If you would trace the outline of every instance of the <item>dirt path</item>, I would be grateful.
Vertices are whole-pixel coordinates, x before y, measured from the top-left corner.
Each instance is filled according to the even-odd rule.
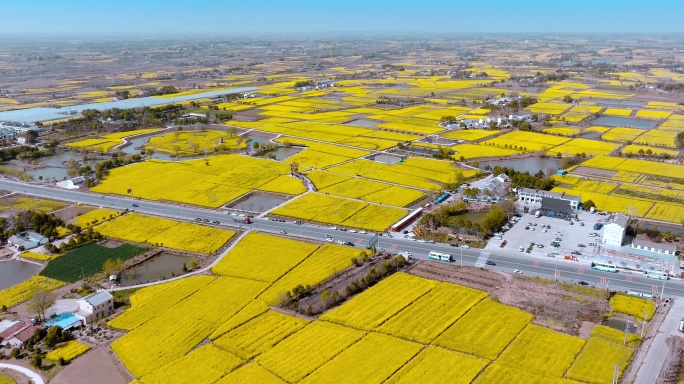
[[[45,382],[39,374],[29,369],[22,366],[4,363],[0,363],[0,369],[7,369],[11,370],[16,371],[28,377],[32,380],[34,384],[45,384]]]
[[[110,352],[108,348],[96,348],[77,359],[72,363],[66,366],[50,380],[50,384],[90,384],[94,383],[103,384],[126,384],[135,379],[118,363],[116,357],[112,356],[113,352]]]

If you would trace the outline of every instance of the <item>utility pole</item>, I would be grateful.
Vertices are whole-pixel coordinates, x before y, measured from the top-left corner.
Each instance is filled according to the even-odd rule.
[[[640,338],[643,339],[644,335],[645,328],[646,322],[646,320],[648,316],[649,312],[647,311],[644,312],[644,317],[642,320],[642,326]]]
[[[626,345],[627,337],[629,330],[630,323],[628,321],[625,325],[624,339],[623,344],[624,345]]]
[[[663,298],[665,286],[665,284],[667,280],[663,280],[663,285],[661,290],[660,299],[661,301]]]
[[[612,383],[614,384],[618,384],[619,368],[619,366],[618,365],[614,365],[614,373]]]

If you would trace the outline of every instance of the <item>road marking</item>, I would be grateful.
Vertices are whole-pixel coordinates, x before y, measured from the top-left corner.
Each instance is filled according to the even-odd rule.
[[[534,263],[533,261],[533,265],[534,267],[538,267],[540,266],[540,262],[539,261],[535,261]]]
[[[605,277],[600,277],[600,284],[606,285],[607,283],[607,278]]]
[[[486,262],[490,254],[489,252],[481,252],[479,257],[478,258],[475,263],[475,267],[484,267],[486,264]]]
[[[555,272],[555,276],[558,277],[562,276],[561,275],[561,270],[556,270]]]
[[[390,248],[391,251],[393,251],[397,249],[398,248],[398,244],[393,244]]]
[[[632,282],[633,281],[632,276],[626,275],[628,276],[624,276],[626,277],[626,281],[628,282]]]
[[[651,288],[652,292],[654,295],[658,295],[659,293],[659,287],[656,285],[652,285]]]
[[[578,272],[576,273],[580,274],[584,274],[584,269],[582,268],[578,268]]]
[[[359,244],[363,243],[364,241],[363,239],[359,239],[354,243],[358,245]]]

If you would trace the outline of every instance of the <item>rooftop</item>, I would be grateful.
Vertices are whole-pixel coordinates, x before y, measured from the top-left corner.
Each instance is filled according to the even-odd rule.
[[[87,296],[82,299],[84,300],[90,304],[90,305],[95,306],[105,303],[113,298],[113,296],[106,291],[100,291],[93,294]]]
[[[616,214],[611,214],[608,218],[606,225],[611,224],[613,223],[618,225],[623,228],[627,227],[629,221],[628,217],[624,215],[619,213],[614,213]]]

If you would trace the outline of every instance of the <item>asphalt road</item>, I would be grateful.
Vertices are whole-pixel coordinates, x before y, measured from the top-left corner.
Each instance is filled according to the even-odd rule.
[[[478,249],[467,249],[452,247],[447,244],[432,244],[382,236],[379,240],[379,248],[394,252],[410,252],[414,258],[427,258],[429,252],[434,251],[451,254],[455,260],[454,264],[468,266],[477,265],[509,273],[514,269],[520,270],[524,275],[541,277],[576,283],[581,280],[593,286],[621,291],[635,290],[660,296],[664,287],[664,297],[684,297],[684,283],[680,280],[658,280],[649,278],[637,273],[628,274],[624,272],[612,273],[592,270],[585,264],[550,258],[539,259],[524,255],[516,256],[491,254]],[[87,192],[30,184],[4,179],[0,179],[0,189],[8,190],[36,196],[122,210],[127,209],[142,213],[177,219],[193,221],[198,218],[219,221],[222,226],[238,229],[238,224],[232,220],[237,217],[213,210],[203,208],[183,206],[112,195],[103,195]],[[299,225],[292,222],[276,222],[261,218],[254,218],[249,226],[252,230],[278,234],[284,232],[289,236],[324,241],[327,235],[336,240],[353,242],[357,247],[365,248],[374,233],[363,234],[332,230],[329,226]],[[485,261],[492,261],[496,266],[484,265]]]

